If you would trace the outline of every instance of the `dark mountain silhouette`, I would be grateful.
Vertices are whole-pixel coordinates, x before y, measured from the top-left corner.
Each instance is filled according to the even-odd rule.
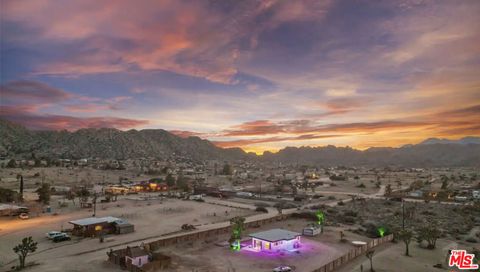
[[[391,166],[422,167],[465,166],[480,166],[480,137],[466,137],[459,140],[451,140],[431,138],[416,145],[407,145],[399,148],[383,147],[370,148],[363,151],[347,147],[326,146],[322,147],[287,147],[276,153],[266,152],[261,156],[246,153],[239,148],[224,149],[216,146],[209,141],[194,137],[183,138],[161,129],[130,130],[122,131],[110,128],[90,129],[81,129],[74,132],[65,131],[31,131],[20,125],[0,119],[0,155],[8,157],[31,157],[32,152],[39,156],[46,156],[54,158],[92,158],[119,159],[153,157],[163,158],[178,155],[189,157],[195,160],[205,160],[209,159],[230,160],[248,159],[261,161],[330,166],[338,165],[353,166]]]

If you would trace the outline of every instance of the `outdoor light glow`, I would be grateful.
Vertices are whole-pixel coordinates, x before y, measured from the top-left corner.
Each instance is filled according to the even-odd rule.
[[[319,221],[317,221],[319,225],[322,225],[324,223],[325,217],[323,212],[319,210],[316,212],[317,220]]]
[[[231,245],[232,252],[233,251],[240,251],[241,247],[241,245],[240,240],[235,240]]]
[[[380,236],[380,237],[384,237],[385,232],[385,228],[384,227],[380,227],[378,228],[378,232]]]

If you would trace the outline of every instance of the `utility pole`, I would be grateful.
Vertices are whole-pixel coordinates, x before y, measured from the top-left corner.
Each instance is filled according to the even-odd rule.
[[[97,195],[95,191],[92,201],[93,201],[93,217],[97,216],[96,215],[96,205]]]
[[[18,178],[20,183],[19,188],[20,198],[20,202],[23,202],[23,198],[24,184],[23,175],[19,174],[17,176],[17,180]]]
[[[401,203],[402,207],[402,228],[404,231],[405,227],[405,205],[403,197],[402,200],[402,205]]]

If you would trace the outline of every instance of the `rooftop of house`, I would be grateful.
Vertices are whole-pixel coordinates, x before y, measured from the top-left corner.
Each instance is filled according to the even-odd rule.
[[[254,233],[253,233],[249,235],[250,237],[266,241],[273,242],[284,240],[290,240],[294,239],[298,236],[302,235],[299,233],[286,230],[282,229],[271,229],[271,230]]]
[[[6,204],[0,203],[0,210],[4,210],[17,209],[28,209],[27,207],[14,205],[8,204]]]
[[[145,251],[145,250],[138,246],[134,246],[136,247],[127,247],[126,256],[128,256],[134,258],[142,256],[145,256],[149,254]]]
[[[96,224],[105,222],[110,223],[112,223],[116,221],[123,221],[119,218],[114,217],[110,216],[106,216],[108,217],[102,217],[96,218],[98,217],[93,217],[69,221],[69,223],[76,225],[84,226]]]

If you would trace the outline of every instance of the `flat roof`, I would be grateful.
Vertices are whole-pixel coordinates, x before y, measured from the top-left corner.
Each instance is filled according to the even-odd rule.
[[[17,209],[28,209],[27,207],[14,205],[10,204],[6,204],[0,203],[0,210],[4,210]]]
[[[102,217],[96,218],[98,217],[93,217],[69,221],[69,223],[76,225],[86,226],[89,225],[101,223],[105,222],[110,223],[120,220],[122,219],[110,216],[106,216],[108,217]]]
[[[298,236],[301,236],[301,234],[296,232],[286,230],[282,229],[271,229],[271,230],[254,233],[253,233],[249,235],[250,237],[266,241],[273,242],[284,240],[290,240],[294,239]]]

